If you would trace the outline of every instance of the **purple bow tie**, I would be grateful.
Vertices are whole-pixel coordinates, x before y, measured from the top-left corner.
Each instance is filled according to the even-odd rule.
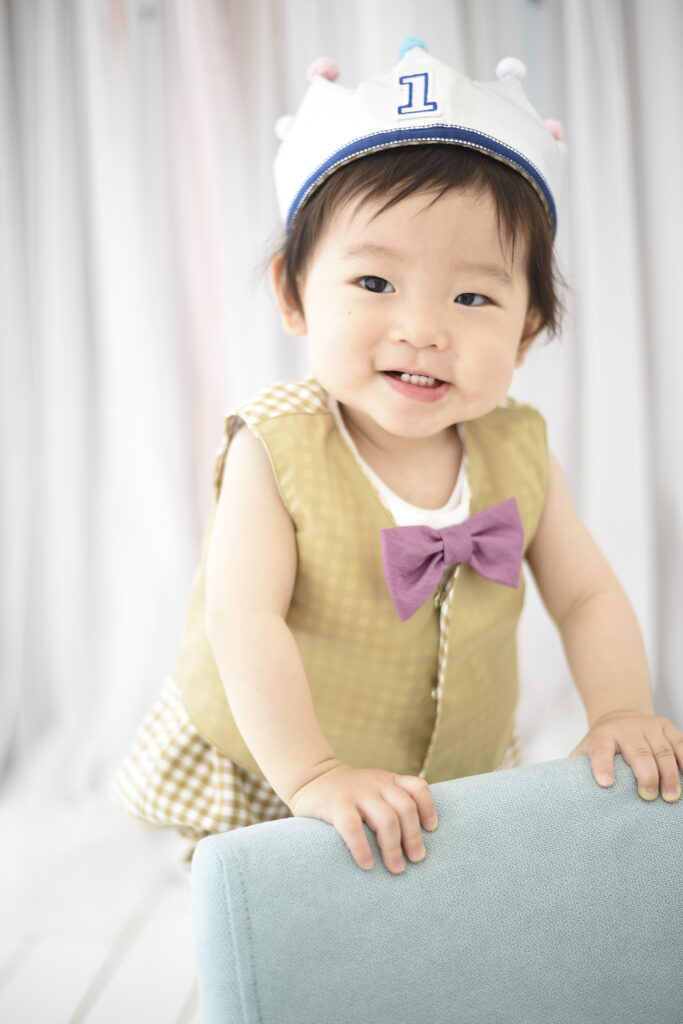
[[[437,587],[446,566],[467,562],[481,575],[493,581],[512,587],[518,587],[523,555],[524,531],[516,499],[511,498],[472,515],[463,523],[437,530],[424,525],[395,527],[381,530],[382,555],[387,586],[401,621],[405,621],[412,616]]]

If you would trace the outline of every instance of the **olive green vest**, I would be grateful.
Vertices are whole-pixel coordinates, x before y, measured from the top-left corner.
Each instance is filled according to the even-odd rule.
[[[516,589],[488,581],[466,564],[406,622],[401,624],[385,584],[379,531],[395,524],[339,432],[321,386],[313,378],[269,388],[227,417],[224,441],[216,462],[215,489],[219,495],[227,449],[236,429],[243,423],[266,446],[282,498],[295,526],[298,555],[296,582],[287,620],[301,653],[320,725],[339,758],[350,764],[424,776],[429,783],[493,770],[501,763],[511,739],[518,696],[516,629],[523,602],[524,582]],[[526,550],[535,533],[544,502],[547,470],[547,451],[544,420],[534,409],[509,401],[486,416],[463,424],[473,513],[514,496],[523,521]],[[201,563],[193,585],[185,634],[175,674],[187,713],[205,739],[246,770],[262,775],[234,722],[204,628],[206,558],[211,526],[209,521],[203,540]]]

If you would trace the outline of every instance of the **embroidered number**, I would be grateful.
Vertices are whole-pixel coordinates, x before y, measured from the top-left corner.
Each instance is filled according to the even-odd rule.
[[[407,103],[398,106],[397,114],[407,114],[411,115],[436,111],[438,106],[436,102],[429,100],[429,72],[423,72],[411,75],[406,75],[399,77],[399,84],[408,87]]]

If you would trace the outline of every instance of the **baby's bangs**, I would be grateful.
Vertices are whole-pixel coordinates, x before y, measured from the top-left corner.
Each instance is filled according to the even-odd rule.
[[[356,159],[335,171],[318,188],[299,211],[282,248],[286,284],[296,303],[301,306],[297,280],[307,269],[316,246],[334,215],[353,201],[359,209],[379,202],[377,215],[417,192],[433,193],[435,201],[446,192],[454,188],[470,191],[476,195],[491,195],[496,208],[501,243],[510,250],[512,259],[519,239],[527,246],[529,283],[532,303],[541,313],[551,334],[557,330],[560,305],[556,287],[557,275],[553,265],[553,244],[552,233],[541,203],[532,186],[515,170],[496,159],[464,146],[428,143],[399,146]]]

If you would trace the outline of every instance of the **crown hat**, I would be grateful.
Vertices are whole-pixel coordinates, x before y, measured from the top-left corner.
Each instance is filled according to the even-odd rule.
[[[388,148],[429,143],[453,144],[475,149],[514,168],[533,186],[546,212],[554,236],[557,226],[556,198],[562,178],[564,147],[560,122],[542,120],[525,95],[521,82],[527,73],[523,63],[515,58],[506,58],[497,65],[497,81],[475,82],[432,56],[422,41],[410,36],[401,43],[399,61],[392,71],[367,81],[353,90],[337,84],[338,68],[329,58],[318,59],[309,70],[310,85],[295,116],[280,118],[275,130],[282,140],[275,161],[275,180],[280,212],[288,231],[302,205],[333,172],[351,161]]]

